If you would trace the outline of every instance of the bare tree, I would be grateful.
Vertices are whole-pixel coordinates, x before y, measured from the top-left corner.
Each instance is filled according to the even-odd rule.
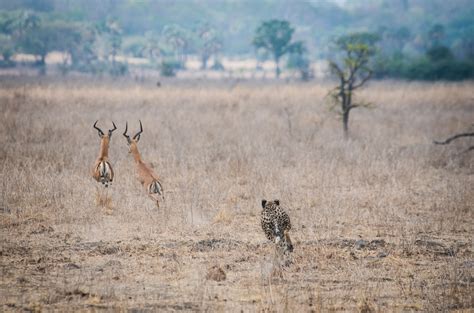
[[[339,78],[339,85],[329,93],[334,103],[334,107],[340,105],[343,124],[344,138],[348,139],[348,132],[349,114],[352,109],[360,107],[367,107],[371,104],[361,102],[357,103],[353,103],[353,92],[364,85],[372,77],[372,70],[369,66],[370,57],[375,53],[374,43],[379,39],[376,35],[365,33],[356,33],[339,38],[336,42],[336,45],[343,54],[343,58],[339,62],[331,60],[329,64],[331,71]]]

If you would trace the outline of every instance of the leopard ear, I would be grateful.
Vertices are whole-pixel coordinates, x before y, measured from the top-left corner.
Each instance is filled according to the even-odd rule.
[[[262,204],[262,208],[265,208],[265,206],[267,202],[267,200],[263,199],[261,203]]]
[[[280,202],[277,198],[276,200],[275,198],[274,203],[279,206],[280,204]]]

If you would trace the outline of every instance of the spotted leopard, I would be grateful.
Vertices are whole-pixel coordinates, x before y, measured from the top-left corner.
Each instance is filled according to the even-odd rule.
[[[280,200],[269,201],[265,200],[262,200],[261,225],[264,232],[267,238],[275,243],[286,251],[291,252],[293,251],[293,246],[289,234],[291,228],[291,224],[290,219],[287,213],[280,206]]]

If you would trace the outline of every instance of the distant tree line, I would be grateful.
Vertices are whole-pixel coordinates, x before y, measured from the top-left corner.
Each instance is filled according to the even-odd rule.
[[[409,39],[414,36],[407,28],[401,28],[394,31],[382,28],[375,32],[362,32],[345,35],[333,39],[328,57],[335,58],[344,48],[355,48],[355,44],[365,44],[370,51],[371,61],[367,60],[365,66],[371,68],[370,75],[376,78],[396,78],[416,80],[461,80],[474,78],[474,26],[469,36],[465,36],[458,44],[460,48],[457,55],[444,43],[445,31],[442,25],[436,24],[425,34],[416,35],[419,53],[409,52],[410,43]],[[257,50],[257,54],[262,50],[271,56],[276,65],[276,77],[280,74],[280,60],[283,56],[288,55],[288,67],[299,69],[303,78],[308,78],[309,68],[308,51],[303,41],[292,42],[292,37],[294,30],[287,21],[277,20],[270,20],[262,23],[257,29],[252,43]],[[340,72],[334,62],[330,62],[330,69],[340,76]],[[349,39],[353,41],[349,46],[343,43]],[[357,54],[356,49],[349,49],[353,54]]]
[[[465,29],[461,37],[455,42],[456,53],[445,43],[446,36],[445,27],[440,24],[436,24],[431,27],[427,33],[421,34],[413,34],[406,28],[402,28],[394,32],[382,29],[378,34],[380,39],[379,50],[374,62],[374,77],[381,78],[385,77],[417,80],[461,80],[474,78],[474,25],[470,29]],[[418,49],[419,53],[410,52],[410,47]],[[415,46],[410,42],[410,38],[414,38]],[[392,43],[387,46],[386,42]]]
[[[312,77],[311,60],[337,59],[340,50],[334,49],[339,38],[352,33],[371,33],[375,39],[371,45],[374,49],[369,62],[373,78],[390,78],[432,80],[457,80],[474,78],[474,10],[468,6],[469,0],[461,0],[451,3],[436,0],[415,2],[390,0],[381,0],[371,5],[360,2],[349,2],[343,8],[331,2],[300,2],[277,0],[241,4],[230,1],[217,2],[207,8],[192,2],[134,1],[130,0],[98,2],[92,11],[88,1],[71,2],[58,0],[19,0],[14,2],[0,0],[0,66],[6,67],[15,66],[15,54],[35,55],[34,65],[44,74],[47,55],[54,50],[60,52],[63,58],[58,67],[64,75],[71,70],[99,74],[123,75],[127,73],[129,65],[124,57],[148,58],[148,67],[160,70],[162,75],[172,76],[179,70],[184,69],[189,56],[198,56],[202,69],[223,70],[222,57],[241,52],[247,57],[256,56],[258,70],[265,59],[275,61],[275,73],[278,77],[284,68],[296,71],[306,80]],[[423,12],[443,12],[449,9],[456,14],[434,20]],[[271,12],[280,13],[289,11],[288,19],[262,19]]]
[[[29,11],[0,11],[0,67],[11,67],[16,65],[13,57],[17,54],[27,54],[35,56],[35,60],[32,65],[38,68],[40,73],[44,74],[46,70],[46,56],[52,52],[61,52],[63,57],[59,65],[61,71],[64,75],[71,70],[95,74],[107,73],[114,76],[125,75],[128,70],[128,64],[119,56],[126,55],[132,57],[147,58],[150,62],[150,66],[160,69],[163,75],[172,76],[176,70],[184,68],[187,57],[191,52],[199,55],[202,63],[201,68],[206,70],[209,66],[209,60],[213,59],[212,69],[221,70],[222,66],[219,59],[219,54],[222,48],[222,41],[219,33],[210,23],[198,23],[191,32],[175,24],[165,26],[161,33],[147,32],[144,37],[132,38],[125,38],[123,29],[117,19],[109,18],[99,23],[76,22],[55,17],[48,14]]]

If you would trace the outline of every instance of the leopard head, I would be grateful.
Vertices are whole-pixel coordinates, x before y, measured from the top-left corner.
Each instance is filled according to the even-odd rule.
[[[280,201],[277,199],[276,199],[272,201],[268,201],[264,199],[263,199],[261,203],[262,204],[262,208],[271,208],[273,209],[279,206],[280,205]]]

